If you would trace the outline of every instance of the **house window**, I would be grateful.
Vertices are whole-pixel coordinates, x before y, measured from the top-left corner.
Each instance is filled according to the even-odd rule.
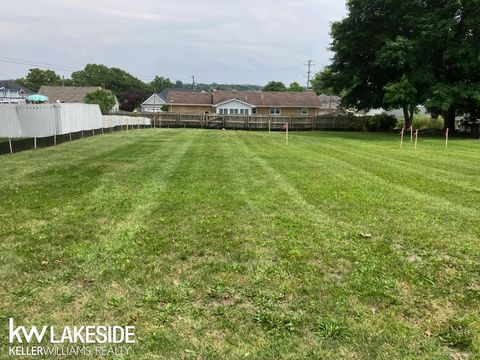
[[[234,109],[229,109],[229,113],[231,114],[234,114]]]
[[[301,115],[308,115],[309,111],[308,112],[308,108],[302,108],[300,112]]]
[[[239,113],[239,109],[234,109],[234,113],[237,114]]]
[[[281,114],[281,110],[282,109],[278,108],[274,107],[276,108],[270,108],[270,115],[279,115]]]
[[[256,108],[252,108],[252,114],[255,114],[253,115],[257,114],[257,109]]]

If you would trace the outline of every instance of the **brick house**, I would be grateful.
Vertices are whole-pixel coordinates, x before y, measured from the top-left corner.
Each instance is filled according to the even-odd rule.
[[[320,101],[314,91],[296,92],[274,92],[252,91],[223,91],[203,92],[183,92],[169,91],[166,97],[165,103],[168,107],[170,112],[186,114],[197,114],[214,113],[226,115],[248,115],[271,116],[315,116],[322,112]]]

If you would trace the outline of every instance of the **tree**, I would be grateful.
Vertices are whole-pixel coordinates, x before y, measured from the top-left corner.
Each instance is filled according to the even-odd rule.
[[[268,84],[263,87],[263,91],[268,91],[279,92],[288,91],[288,90],[284,83],[279,81],[270,81]]]
[[[297,82],[292,82],[289,86],[288,91],[295,92],[303,92],[305,89]]]
[[[465,115],[473,119],[478,119],[480,114],[480,59],[478,55],[480,51],[480,1],[476,0],[468,1],[443,1],[427,0],[426,3],[424,20],[422,24],[423,36],[422,41],[434,69],[435,83],[430,90],[426,105],[427,109],[433,114],[443,116],[445,129],[455,130],[455,115]]]
[[[137,90],[133,89],[134,90],[128,90],[120,93],[119,97],[119,106],[121,110],[132,112],[143,102],[146,97],[145,92],[141,90]]]
[[[157,75],[149,84],[150,91],[153,92],[159,92],[164,89],[172,87],[173,85],[169,78],[165,78]]]
[[[347,3],[349,12],[346,18],[332,25],[332,42],[331,49],[334,53],[332,64],[319,76],[318,87],[325,89],[331,88],[333,92],[342,95],[342,102],[345,106],[360,109],[384,108],[388,109],[401,107],[404,111],[405,123],[409,127],[416,106],[426,101],[426,91],[432,78],[428,62],[421,59],[422,50],[418,41],[420,30],[417,15],[423,13],[421,1],[407,0],[401,2],[389,1],[352,0]],[[403,91],[398,95],[396,91]]]
[[[93,92],[89,93],[85,96],[85,103],[92,104],[98,104],[103,115],[104,114],[108,114],[116,103],[116,98],[112,91],[103,89],[100,89]]]
[[[332,74],[331,68],[327,67],[322,71],[317,73],[316,73],[314,77],[310,82],[313,90],[319,95],[322,94],[331,95],[335,94],[333,88],[327,83],[330,81],[329,78]]]
[[[332,63],[320,77],[320,87],[327,88],[331,87],[334,92],[342,95],[343,105],[360,109],[385,108],[403,108],[406,126],[409,126],[417,105],[424,104],[433,115],[443,114],[446,126],[453,130],[455,115],[464,114],[475,117],[480,111],[480,59],[477,55],[480,51],[480,4],[478,0],[468,1],[446,0],[407,0],[400,2],[393,1],[351,0],[347,2],[349,12],[346,18],[332,25],[332,42],[331,49],[334,53]]]
[[[140,80],[122,69],[116,68],[110,68],[104,65],[98,64],[87,64],[83,70],[72,73],[72,82],[77,86],[101,86],[110,90],[119,98],[119,102],[121,110],[131,111],[140,105],[149,92],[148,86]]]
[[[26,77],[16,80],[19,84],[34,92],[38,91],[42,85],[61,85],[61,80],[60,76],[51,70],[43,70],[36,68],[32,68],[34,69],[30,69]]]

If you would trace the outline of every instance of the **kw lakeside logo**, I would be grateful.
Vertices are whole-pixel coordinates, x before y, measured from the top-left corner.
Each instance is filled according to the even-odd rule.
[[[131,344],[136,344],[135,335],[135,326],[65,326],[61,327],[55,326],[32,326],[28,328],[25,326],[15,326],[13,318],[9,318],[9,341],[8,354],[11,356],[44,356],[48,355],[55,356],[102,356],[127,355],[131,349]]]

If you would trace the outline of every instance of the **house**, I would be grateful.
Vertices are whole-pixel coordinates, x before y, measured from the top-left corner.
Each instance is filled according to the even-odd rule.
[[[25,98],[29,95],[34,93],[22,86],[13,80],[0,80],[0,103],[7,103],[11,104],[20,103],[25,103]]]
[[[272,116],[312,116],[320,114],[320,101],[314,91],[296,92],[274,92],[252,91],[222,91],[204,92],[187,92],[169,91],[164,101],[170,112],[188,114],[197,114],[214,113],[226,115],[249,115]]]
[[[341,97],[334,95],[322,94],[318,95],[321,104],[320,107],[321,109],[330,112],[335,112],[341,109]]]
[[[167,97],[169,92],[183,92],[181,93],[190,92],[199,92],[201,91],[196,91],[192,89],[186,88],[165,88],[161,92],[153,94],[148,98],[141,104],[141,112],[153,112],[155,113],[162,112],[162,108],[167,102]]]
[[[212,100],[214,111],[218,114],[228,114],[272,116],[313,116],[319,113],[320,102],[314,91],[296,92],[275,92],[253,91],[217,91],[212,94]]]
[[[168,106],[168,111],[176,113],[189,114],[200,114],[213,113],[214,111],[212,100],[212,93],[207,92],[203,91],[202,92],[184,91],[179,92],[177,91],[169,91],[167,95],[166,102]]]
[[[85,96],[89,93],[94,92],[102,88],[100,87],[91,87],[69,86],[41,86],[38,92],[40,94],[48,97],[51,104],[57,102],[62,103],[84,103]],[[119,103],[117,98],[116,102],[111,111],[114,112],[119,111]]]

